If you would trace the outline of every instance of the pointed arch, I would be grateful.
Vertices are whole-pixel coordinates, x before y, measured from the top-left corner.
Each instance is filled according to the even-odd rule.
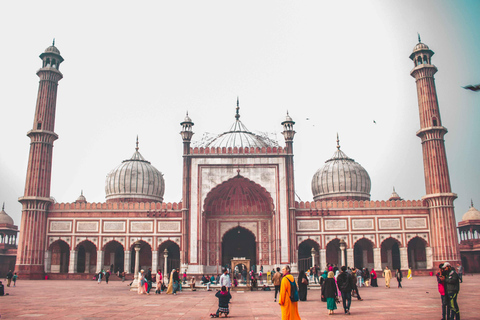
[[[427,269],[427,262],[426,251],[427,243],[422,237],[416,236],[409,240],[407,247],[409,268],[415,269]]]
[[[228,180],[223,182],[210,190],[205,199],[204,204],[204,210],[206,214],[211,216],[236,214],[234,215],[271,215],[274,209],[273,199],[268,191],[260,185],[240,175],[238,175]]]
[[[49,249],[51,252],[51,273],[67,273],[69,268],[70,247],[66,241],[59,239],[50,244]]]

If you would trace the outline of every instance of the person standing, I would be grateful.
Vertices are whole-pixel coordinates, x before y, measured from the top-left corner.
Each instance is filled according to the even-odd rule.
[[[177,295],[176,294],[179,288],[179,283],[180,279],[179,278],[179,274],[178,269],[173,269],[173,295]]]
[[[413,276],[412,278],[412,272],[411,267],[409,267],[407,275],[407,279],[410,280],[412,280]]]
[[[224,268],[222,276],[220,277],[219,284],[222,288],[224,285],[227,289],[228,287],[228,292],[230,292],[231,284],[230,278],[228,274],[228,270]]]
[[[383,273],[385,280],[385,284],[386,288],[390,288],[390,281],[392,277],[392,275],[391,270],[387,267],[389,266],[386,266],[384,271]]]
[[[461,264],[457,264],[457,273],[461,284],[463,281],[463,273],[464,269],[462,265]]]
[[[145,277],[146,281],[146,293],[149,294],[152,287],[152,272],[150,267],[147,272]]]
[[[315,264],[313,272],[314,274],[314,280],[316,285],[317,283],[318,280],[318,283],[320,283],[319,274],[320,270],[318,266],[316,265]]]
[[[16,282],[18,277],[16,272],[15,272],[12,278],[13,282],[13,287],[16,287]]]
[[[445,294],[445,287],[444,280],[441,279],[442,276],[444,271],[443,268],[443,263],[439,265],[439,269],[436,275],[438,286],[438,290],[441,296],[442,310],[442,320],[447,320],[446,311],[447,313],[447,298]]]
[[[107,285],[109,280],[110,274],[110,270],[107,270],[105,274],[105,279]]]
[[[279,303],[281,307],[282,316],[282,320],[301,320],[298,310],[298,301],[292,301],[291,296],[292,290],[296,290],[297,286],[294,277],[290,273],[290,267],[288,265],[282,268],[283,277],[281,281],[280,293],[279,298]]]
[[[445,284],[446,294],[448,298],[447,313],[448,319],[453,320],[460,320],[460,313],[459,308],[457,302],[457,298],[460,287],[460,284],[458,275],[449,263],[445,262],[443,265],[445,272],[441,279]]]
[[[363,300],[360,296],[357,283],[359,278],[357,277],[359,270],[360,269],[355,269],[350,276],[352,277],[353,283],[353,290],[352,290],[355,294],[357,298],[358,301],[363,301]],[[361,275],[360,278],[361,279]],[[361,284],[361,280],[360,281]]]
[[[10,286],[13,276],[13,274],[11,270],[10,269],[6,276],[7,283],[7,287],[11,287]]]
[[[372,267],[371,272],[371,286],[374,287],[378,287],[377,279],[377,275],[375,270]]]
[[[299,297],[300,301],[306,301],[307,299],[307,289],[309,281],[306,274],[302,269],[299,274],[297,282],[298,284],[299,290],[298,288]]]
[[[402,283],[401,285],[402,279],[403,277],[401,272],[400,269],[397,269],[396,273],[396,277],[398,284],[398,288],[402,288]]]
[[[173,269],[170,274],[169,279],[168,287],[167,290],[166,294],[173,294],[173,275],[175,271],[175,269]]]
[[[144,271],[143,269],[139,272],[138,281],[138,288],[137,292],[138,294],[142,294],[146,293],[144,283],[145,285],[145,278]]]
[[[162,290],[162,286],[163,278],[161,269],[158,269],[158,271],[156,277],[156,289],[155,294],[161,294]]]
[[[338,289],[340,290],[345,314],[350,314],[351,298],[351,294],[354,287],[355,279],[345,271],[347,270],[346,266],[342,266],[341,268],[342,272],[337,276],[337,281]]]
[[[329,310],[328,315],[334,314],[334,310],[337,310],[336,301],[338,298],[337,286],[336,285],[333,271],[329,271],[328,274],[327,278],[322,286],[322,292],[321,296],[322,300],[327,302],[327,309]]]
[[[186,271],[187,271],[185,268],[183,275],[183,284],[187,284],[187,275]]]
[[[273,275],[272,282],[275,288],[275,292],[274,301],[275,303],[277,300],[277,294],[278,294],[280,290],[280,286],[282,278],[282,275],[278,266],[277,268],[277,272]]]
[[[98,274],[98,284],[100,284],[102,280],[103,273],[100,271]]]
[[[248,273],[245,267],[244,267],[241,272],[242,278],[243,283],[246,284],[247,274]]]

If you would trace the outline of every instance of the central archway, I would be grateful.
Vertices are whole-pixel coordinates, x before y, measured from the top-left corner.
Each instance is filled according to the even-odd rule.
[[[206,269],[214,271],[214,267],[230,265],[232,257],[244,257],[251,260],[251,266],[272,265],[276,258],[277,245],[274,241],[276,230],[272,222],[275,218],[273,198],[265,188],[253,181],[238,174],[237,176],[223,182],[210,190],[205,199],[203,209],[205,218],[202,222],[202,229],[206,231],[202,236],[204,242],[202,243],[203,251],[201,257],[201,263],[212,268]]]
[[[222,239],[222,266],[230,265],[232,258],[243,258],[250,260],[250,265],[256,265],[256,243],[254,234],[248,230],[242,227],[237,227],[230,230],[225,233]]]

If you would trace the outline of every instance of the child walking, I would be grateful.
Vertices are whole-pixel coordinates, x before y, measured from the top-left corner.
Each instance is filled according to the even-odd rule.
[[[210,314],[211,319],[212,318],[218,318],[220,315],[220,313],[224,313],[226,318],[228,316],[229,312],[229,304],[232,297],[230,293],[228,291],[226,287],[227,286],[222,286],[221,291],[216,291],[218,292],[214,295],[219,299],[219,306],[217,311],[216,314]]]

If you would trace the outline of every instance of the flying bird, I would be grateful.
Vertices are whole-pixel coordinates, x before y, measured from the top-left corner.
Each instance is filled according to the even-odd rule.
[[[373,120],[373,123],[376,124],[376,122],[377,121]]]
[[[462,88],[469,90],[470,90],[475,92],[480,90],[480,84],[476,84],[478,85],[469,85]]]

